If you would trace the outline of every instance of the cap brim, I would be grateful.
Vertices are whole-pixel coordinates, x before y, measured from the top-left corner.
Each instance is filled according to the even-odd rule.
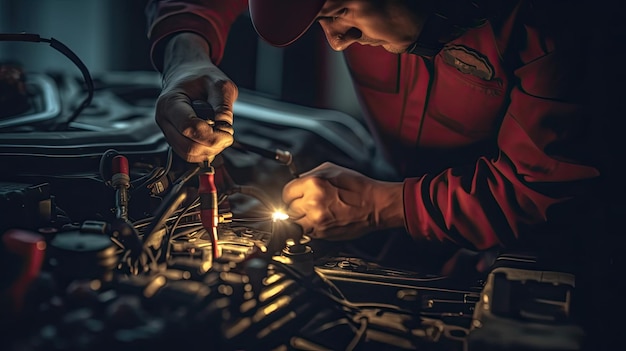
[[[315,20],[325,1],[326,0],[249,0],[249,9],[253,25],[259,36],[270,44],[279,47],[288,45],[292,43],[302,36]]]

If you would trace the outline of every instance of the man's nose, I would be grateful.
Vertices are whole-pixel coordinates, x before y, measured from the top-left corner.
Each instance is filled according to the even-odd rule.
[[[352,44],[356,42],[361,36],[361,31],[354,27],[336,24],[334,23],[329,23],[319,22],[325,34],[327,40],[332,49],[336,51],[343,51]]]

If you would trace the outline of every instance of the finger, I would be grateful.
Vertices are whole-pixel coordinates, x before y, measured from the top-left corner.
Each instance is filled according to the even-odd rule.
[[[174,94],[167,97],[158,105],[162,107],[157,115],[157,120],[162,125],[164,121],[169,123],[184,136],[199,143],[204,143],[210,145],[214,143],[213,129],[209,121],[199,118],[196,114],[192,106],[189,98],[183,94]]]
[[[185,95],[181,93],[172,93],[159,99],[158,106],[157,121],[161,128],[165,128],[167,124],[171,124],[178,133],[195,142],[218,150],[218,152],[231,145],[233,141],[232,136],[233,134],[232,127],[223,127],[217,130],[214,130],[212,121],[207,121],[201,118],[197,117],[189,98]]]
[[[292,221],[301,227],[302,229],[302,233],[303,233],[312,237],[316,237],[315,228],[312,224],[306,217],[307,216],[302,216],[300,219]]]
[[[212,147],[198,143],[184,136],[169,123],[165,123],[164,125],[160,126],[168,142],[176,153],[178,155],[187,162],[196,163],[205,161],[208,156],[210,162],[214,156],[218,154],[223,150],[222,148]],[[228,134],[225,135],[229,136],[233,137]]]
[[[198,117],[206,121],[213,129],[215,131],[227,133],[234,136],[234,131],[232,123],[233,118],[232,111],[222,111],[221,114],[226,114],[226,117],[222,116],[216,117],[216,113],[211,105],[207,102],[200,100],[193,100],[192,103],[192,107],[197,116]]]
[[[179,113],[174,112],[174,115],[167,115],[168,111],[184,111],[185,107],[169,108],[171,99],[162,99],[166,102],[157,106],[169,106],[161,109],[157,112],[156,119],[157,123],[163,132],[168,142],[180,157],[189,162],[200,162],[212,158],[233,142],[231,134],[219,131],[217,132],[210,130],[209,133],[210,138],[203,137],[203,134],[195,133],[194,137],[189,131],[183,132],[179,129],[181,124],[180,119],[185,112]],[[179,98],[179,104],[182,100],[184,107],[184,98]]]
[[[233,125],[225,121],[216,121],[213,126],[213,129],[227,133],[231,135],[234,135],[234,130]]]
[[[209,96],[209,101],[215,112],[215,122],[224,122],[233,125],[233,107],[238,95],[238,88],[232,81],[225,79],[213,83]]]
[[[301,184],[301,179],[300,178],[289,181],[283,188],[282,195],[283,202],[289,207],[292,207],[292,203],[294,200],[303,198],[304,194]]]
[[[232,106],[222,106],[215,109],[215,115],[214,119],[217,124],[231,125],[232,126],[234,118],[233,112],[232,110]]]
[[[181,124],[175,122],[176,118],[172,118],[161,122],[157,121],[169,141],[173,140],[178,144],[179,148],[186,147],[191,155],[202,154],[206,154],[215,155],[233,143],[233,136],[229,133],[221,131],[214,131],[210,125],[203,121],[196,122],[190,122],[186,127],[181,130]]]
[[[295,222],[299,221],[306,216],[306,212],[303,211],[302,208],[299,203],[300,202],[302,198],[298,198],[293,200],[284,211],[288,216],[291,221]]]
[[[326,161],[310,170],[301,174],[300,177],[314,176],[318,177],[327,178],[333,173],[330,173],[333,169],[337,167],[337,166],[330,162]]]

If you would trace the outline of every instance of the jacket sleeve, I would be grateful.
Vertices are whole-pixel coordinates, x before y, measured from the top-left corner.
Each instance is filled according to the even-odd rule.
[[[247,0],[189,0],[185,1],[167,0],[149,0],[145,9],[147,24],[147,35],[151,46],[150,55],[154,68],[161,72],[162,66],[163,43],[168,36],[180,32],[194,32],[204,37],[211,46],[211,58],[215,64],[219,64],[222,58],[229,30],[235,19],[247,9]]]
[[[544,37],[534,26],[524,25],[521,30],[525,45],[516,50],[514,61],[522,63],[512,73],[514,83],[509,96],[509,103],[498,132],[497,141],[499,149],[497,156],[492,158],[479,158],[475,164],[467,168],[451,168],[440,173],[404,180],[404,204],[407,230],[415,239],[451,241],[463,246],[481,250],[497,246],[511,246],[543,239],[535,237],[558,221],[573,221],[583,213],[561,211],[583,200],[598,182],[600,171],[599,153],[595,153],[597,133],[592,123],[598,117],[584,99],[586,67],[574,55]]]

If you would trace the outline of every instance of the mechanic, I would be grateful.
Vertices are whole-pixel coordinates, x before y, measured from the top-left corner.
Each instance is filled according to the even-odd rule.
[[[146,9],[153,64],[163,75],[163,88],[156,107],[156,120],[176,153],[191,163],[216,155],[233,143],[233,104],[237,98],[237,86],[219,68],[231,24],[247,8],[259,37],[278,47],[289,45],[317,22],[332,49],[343,52],[370,130],[401,177],[397,180],[374,179],[333,163],[324,163],[285,185],[282,197],[292,218],[313,238],[342,241],[386,233],[389,229],[400,229],[414,243],[443,244],[480,251],[496,247],[530,247],[552,241],[551,251],[570,239],[558,236],[576,227],[580,217],[601,174],[597,158],[595,136],[586,90],[586,54],[579,52],[580,33],[553,21],[564,16],[547,5],[523,0],[494,1],[434,0],[273,0],[151,1]],[[207,100],[216,110],[214,127],[195,116],[189,101]],[[576,2],[568,2],[569,11],[576,7]]]

